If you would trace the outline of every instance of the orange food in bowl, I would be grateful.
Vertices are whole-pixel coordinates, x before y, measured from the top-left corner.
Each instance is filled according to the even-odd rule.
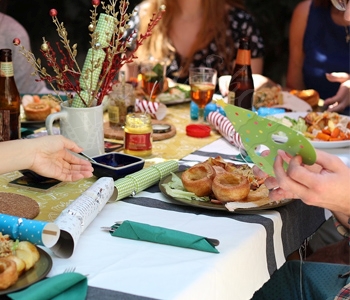
[[[26,120],[31,121],[44,121],[46,118],[51,112],[51,108],[49,104],[45,102],[41,101],[39,102],[34,102],[30,103],[23,107],[26,116]]]

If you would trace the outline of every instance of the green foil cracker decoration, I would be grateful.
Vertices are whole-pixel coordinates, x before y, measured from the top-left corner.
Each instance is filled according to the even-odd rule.
[[[131,195],[135,195],[140,192],[155,184],[160,180],[168,175],[172,172],[178,171],[178,161],[165,161],[167,162],[160,163],[126,176],[123,178],[116,180],[114,184],[118,192],[116,200],[120,200]]]
[[[93,101],[93,97],[92,96],[89,92],[85,91],[81,91],[80,93],[75,95],[73,99],[72,104],[71,106],[77,108],[84,108],[88,106],[86,104],[90,104]],[[81,100],[84,99],[85,103],[86,103],[85,105],[83,101]]]
[[[83,67],[80,77],[79,81],[81,89],[86,90],[93,91],[96,89],[99,78],[102,68],[103,64],[106,54],[103,49],[97,49],[89,48]]]
[[[105,48],[109,46],[110,44],[111,39],[114,32],[114,28],[115,26],[114,22],[115,18],[109,15],[102,13],[101,13],[98,20],[95,31],[96,34],[97,32],[97,43],[99,43],[101,48]]]

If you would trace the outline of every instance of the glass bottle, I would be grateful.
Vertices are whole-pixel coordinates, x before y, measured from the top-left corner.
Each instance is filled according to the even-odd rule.
[[[149,114],[145,113],[131,113],[126,116],[126,120],[124,130],[124,152],[131,155],[144,157],[145,156],[150,156],[152,153],[152,135],[153,131],[152,127],[151,118]]]
[[[247,109],[252,110],[253,98],[254,90],[254,86],[251,68],[251,55],[250,42],[249,38],[245,37],[240,39],[240,43],[236,58],[235,66],[232,75],[229,87],[228,100],[229,103]]]
[[[1,116],[0,125],[0,141],[13,140],[21,138],[20,129],[20,96],[14,79],[14,75],[11,49],[1,49],[0,52],[0,118]]]

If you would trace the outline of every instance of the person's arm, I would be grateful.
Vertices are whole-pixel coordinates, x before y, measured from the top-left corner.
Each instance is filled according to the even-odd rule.
[[[305,89],[302,72],[303,63],[304,61],[303,42],[311,1],[309,0],[301,2],[297,5],[293,12],[289,29],[289,57],[287,74],[286,83],[287,88],[300,90]]]
[[[76,156],[72,152],[78,153],[84,151],[72,141],[62,136],[57,135],[53,136],[48,136],[31,139],[27,139],[8,141],[0,143],[0,155],[1,159],[0,174],[18,170],[29,169],[43,176],[57,179],[63,181],[75,181],[84,178],[91,177],[93,169],[90,163],[86,160]]]
[[[266,186],[270,189],[275,188],[270,193],[270,198],[278,200],[285,198],[298,198],[307,204],[324,208],[350,216],[350,168],[345,165],[339,158],[331,154],[322,151],[316,150],[317,157],[316,162],[313,166],[307,166],[303,164],[300,156],[290,158],[284,151],[279,151],[274,164],[275,178],[270,178],[266,179]],[[284,160],[289,164],[287,170],[284,170],[283,165]]]

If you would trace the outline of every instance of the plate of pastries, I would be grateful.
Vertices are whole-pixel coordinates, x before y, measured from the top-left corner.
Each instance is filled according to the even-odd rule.
[[[44,278],[48,274],[52,267],[52,260],[49,254],[48,254],[43,250],[35,245],[27,241],[12,240],[8,235],[3,235],[0,231],[0,295],[3,295],[20,290]]]

